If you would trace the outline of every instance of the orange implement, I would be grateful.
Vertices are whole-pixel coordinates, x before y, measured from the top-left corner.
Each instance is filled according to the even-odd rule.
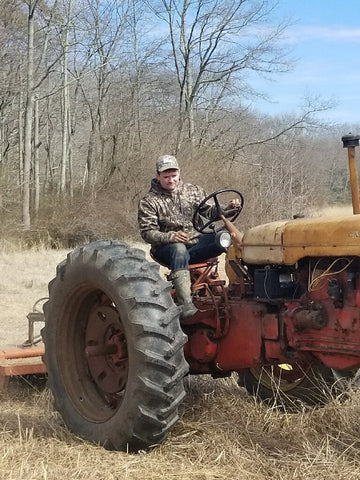
[[[42,356],[44,353],[44,346],[36,346],[38,347],[20,348],[10,347],[4,350],[0,350],[0,391],[6,389],[10,377],[13,376],[31,374],[37,374],[46,373],[46,367],[42,360]]]

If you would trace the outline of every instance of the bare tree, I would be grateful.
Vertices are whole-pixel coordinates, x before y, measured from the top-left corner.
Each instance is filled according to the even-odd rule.
[[[33,162],[34,166],[33,171],[34,169],[34,189],[35,193],[34,197],[34,206],[35,214],[37,214],[39,209],[40,201],[40,166],[39,149],[40,145],[39,134],[39,122],[40,124],[39,115],[39,102],[37,98],[35,98],[34,109],[34,134],[33,132],[34,140],[34,160]]]
[[[91,125],[87,152],[86,167],[84,181],[93,186],[96,178],[96,163],[102,164],[104,160],[104,153],[105,139],[103,133],[104,122],[106,121],[104,109],[106,100],[112,81],[112,74],[119,62],[119,45],[126,25],[129,0],[108,0],[104,1],[96,0],[87,0],[86,17],[82,19],[83,36],[82,43],[84,48],[81,54],[83,58],[81,73],[82,78],[80,85],[89,112]],[[75,73],[76,78],[80,75]],[[94,82],[89,83],[92,79]]]
[[[194,113],[196,108],[206,109],[209,87],[214,93],[214,86],[218,87],[217,101],[213,105],[219,106],[231,82],[244,80],[246,72],[253,71],[263,74],[289,70],[289,61],[284,55],[284,51],[280,49],[278,43],[286,27],[285,23],[271,26],[266,23],[273,9],[271,2],[263,0],[162,0],[163,12],[157,10],[157,14],[169,27],[172,56],[179,88],[179,119],[177,148],[179,148],[185,127],[187,139],[194,140],[195,132],[195,118]]]
[[[2,199],[6,198],[5,191],[14,195],[17,191],[13,187],[21,186],[22,178],[16,175],[12,182],[10,182],[9,174],[11,171],[18,172],[17,167],[20,159],[20,166],[22,166],[22,157],[16,156],[16,151],[23,152],[18,147],[19,95],[22,85],[22,79],[21,74],[23,59],[23,53],[21,46],[26,37],[25,16],[19,12],[19,0],[3,0],[1,5],[0,20],[0,62],[1,66],[0,75],[0,183],[1,187],[0,200],[2,206]]]
[[[44,82],[53,71],[59,59],[59,55],[53,55],[50,60],[48,56],[49,45],[49,41],[53,24],[53,18],[56,11],[56,0],[53,3],[50,7],[45,3],[40,2],[40,0],[23,0],[27,8],[27,46],[26,83],[25,104],[24,127],[24,155],[23,178],[23,193],[22,210],[23,226],[25,230],[29,230],[31,221],[30,214],[30,198],[31,176],[33,135],[34,99],[36,91],[40,89]],[[37,46],[42,48],[36,49],[36,65],[35,62],[35,32],[37,35]],[[39,178],[35,178],[35,184],[38,191],[40,187]],[[40,168],[36,168],[34,173],[38,176],[40,173]],[[39,192],[34,196],[37,202],[39,199]],[[35,18],[37,11],[40,14]],[[39,145],[35,145],[36,150]],[[42,100],[39,96],[38,101]]]
[[[29,0],[27,4],[28,8],[28,39],[27,62],[27,79],[26,94],[25,109],[24,132],[24,157],[23,180],[23,191],[22,212],[23,226],[25,230],[30,229],[30,176],[32,148],[32,130],[34,106],[34,26],[35,20],[34,15],[39,0]]]
[[[61,64],[62,72],[62,149],[61,156],[60,179],[60,192],[64,194],[66,187],[66,170],[68,165],[70,165],[69,155],[70,149],[70,140],[71,138],[69,130],[70,104],[68,76],[68,65],[69,43],[69,37],[72,18],[72,13],[73,1],[69,0],[67,6],[65,26],[61,36],[61,42],[63,53]],[[71,179],[71,172],[69,172],[69,176]],[[70,192],[72,189],[70,186]]]

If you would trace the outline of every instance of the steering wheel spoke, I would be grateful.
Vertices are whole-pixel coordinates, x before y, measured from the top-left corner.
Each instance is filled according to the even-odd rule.
[[[238,190],[232,189],[223,189],[214,192],[206,197],[199,205],[196,210],[193,217],[193,224],[195,229],[199,232],[205,234],[210,234],[215,233],[223,229],[224,224],[221,218],[223,216],[232,222],[238,217],[243,207],[243,196]],[[221,196],[225,199],[227,196],[227,204],[229,201],[229,195],[232,194],[232,199],[239,200],[239,206],[228,209],[222,205]],[[207,217],[202,214],[206,209],[206,206],[211,207],[206,210],[212,211],[213,215],[211,217]]]
[[[208,233],[213,233],[214,229],[215,231],[214,220],[210,220],[204,224],[201,228],[204,230],[206,230],[208,228],[211,230],[213,231]]]

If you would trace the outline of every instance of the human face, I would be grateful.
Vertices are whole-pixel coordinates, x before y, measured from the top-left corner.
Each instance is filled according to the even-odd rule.
[[[157,178],[159,181],[162,188],[170,192],[173,192],[177,187],[179,183],[180,179],[180,171],[176,169],[169,169],[164,171],[157,174]]]

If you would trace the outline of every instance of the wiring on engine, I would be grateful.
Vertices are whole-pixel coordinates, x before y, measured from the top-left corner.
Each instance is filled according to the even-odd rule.
[[[317,261],[311,273],[311,267],[309,262],[309,266],[308,289],[309,292],[317,290],[321,288],[320,284],[322,280],[326,279],[328,277],[336,275],[344,271],[350,266],[354,259],[349,260],[348,258],[344,257],[339,257],[332,262],[326,269],[317,276],[316,275],[316,271],[321,260],[321,259]],[[346,261],[348,263],[343,267],[336,271],[332,271],[335,265],[342,260]]]

